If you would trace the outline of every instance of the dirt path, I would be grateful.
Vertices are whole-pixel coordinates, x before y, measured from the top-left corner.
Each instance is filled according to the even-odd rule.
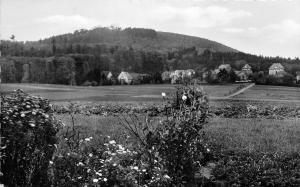
[[[228,99],[235,96],[240,94],[247,90],[248,89],[254,86],[256,84],[254,83],[251,84],[241,89],[234,93],[224,97],[224,99]]]

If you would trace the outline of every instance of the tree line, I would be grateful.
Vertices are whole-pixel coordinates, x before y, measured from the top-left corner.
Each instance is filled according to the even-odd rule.
[[[81,43],[63,43],[63,38],[57,41],[57,37],[48,40],[50,43],[45,42],[30,44],[13,41],[3,41],[0,46],[3,57],[0,62],[2,69],[2,82],[29,82],[42,83],[65,84],[75,84],[80,85],[87,81],[95,81],[99,84],[102,80],[100,75],[102,71],[111,71],[115,76],[122,71],[141,73],[146,73],[155,76],[165,71],[171,71],[179,69],[194,69],[197,76],[201,77],[203,72],[213,69],[224,63],[229,64],[235,69],[239,70],[247,63],[252,67],[253,72],[267,72],[269,67],[274,63],[281,63],[285,68],[288,73],[295,76],[297,71],[300,71],[300,61],[298,57],[293,59],[277,57],[267,57],[248,54],[240,52],[214,52],[208,49],[200,53],[195,47],[184,48],[180,48],[170,51],[162,51],[135,49],[130,46],[103,44],[98,44],[92,45]],[[149,31],[141,32],[135,32],[129,29],[125,32],[131,32],[132,35],[148,35],[155,38],[155,33]],[[25,73],[29,74],[24,78]]]

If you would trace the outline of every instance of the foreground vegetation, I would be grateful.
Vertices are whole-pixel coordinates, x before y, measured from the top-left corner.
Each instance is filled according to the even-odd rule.
[[[212,114],[207,104],[207,97],[200,89],[183,87],[172,96],[164,96],[165,105],[162,111],[156,115],[148,110],[132,110],[124,112],[105,112],[106,108],[99,107],[99,113],[85,113],[91,109],[72,104],[68,106],[64,112],[54,114],[48,102],[40,98],[36,98],[19,91],[3,98],[3,108],[1,108],[1,121],[7,122],[1,127],[1,136],[10,141],[1,142],[2,167],[10,169],[11,175],[7,175],[8,170],[2,170],[1,182],[15,186],[47,186],[51,185],[58,186],[162,186],[217,186],[221,185],[240,186],[299,186],[300,182],[300,135],[298,111],[297,107],[286,107],[264,108],[260,105],[249,104],[226,108],[216,108],[222,115]],[[20,159],[18,151],[25,152],[22,161],[13,164],[18,165],[18,171],[8,165],[9,160]],[[52,127],[53,139],[40,140],[44,129]],[[42,158],[33,156],[44,151],[49,155]],[[31,170],[23,170],[24,166],[30,166]],[[40,123],[31,119],[42,119]],[[296,115],[286,115],[292,111]],[[13,180],[6,176],[16,176]],[[40,142],[39,146],[34,146],[36,142]]]

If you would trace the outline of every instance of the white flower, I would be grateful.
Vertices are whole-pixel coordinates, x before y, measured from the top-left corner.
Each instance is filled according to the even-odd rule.
[[[102,173],[96,172],[96,175],[102,176]]]
[[[182,99],[184,102],[187,98],[187,96],[185,95],[184,96],[183,94]]]
[[[109,140],[109,144],[116,144],[116,141],[115,140],[111,140],[110,142]]]
[[[82,179],[81,175],[80,177],[79,175],[78,179]]]
[[[23,113],[22,112],[21,117],[25,117],[25,114]]]
[[[118,164],[114,163],[113,166],[116,166]]]
[[[138,167],[136,166],[132,168],[135,170],[138,170]]]
[[[89,157],[92,157],[94,155],[91,153],[90,152]]]
[[[106,182],[107,180],[107,178],[103,178],[103,181]]]
[[[210,150],[211,149],[207,148],[207,152],[210,152]]]
[[[35,115],[36,115],[36,112],[33,111],[32,114]]]
[[[80,163],[79,161],[78,166],[84,166],[84,165],[81,161]]]
[[[49,161],[49,165],[50,163],[52,166],[53,162],[54,161]]]
[[[164,178],[169,179],[171,178],[166,174],[165,176],[164,174]]]
[[[85,138],[85,141],[90,141],[90,138]]]
[[[166,97],[166,93],[164,92],[161,93],[162,97]]]
[[[29,124],[31,127],[35,127],[35,124],[31,123]]]
[[[96,183],[98,182],[98,179],[93,179],[93,182]]]

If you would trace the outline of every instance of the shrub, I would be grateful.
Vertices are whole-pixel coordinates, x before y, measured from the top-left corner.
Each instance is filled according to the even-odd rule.
[[[149,175],[153,177],[159,175],[154,173],[159,170],[161,175],[165,177],[157,179],[154,184],[154,186],[163,186],[167,184],[176,186],[194,183],[195,175],[209,160],[209,150],[203,140],[202,131],[208,112],[207,97],[199,87],[181,86],[183,87],[178,87],[176,93],[165,99],[166,103],[165,110],[166,118],[160,121],[160,124],[154,128],[146,124],[139,124],[133,125],[129,122],[124,124],[125,128],[129,130],[131,134],[135,136],[139,143],[142,157],[142,161],[146,163]],[[136,128],[142,125],[143,127],[142,133]],[[150,180],[147,184],[153,184],[150,176]]]
[[[92,83],[91,82],[87,80],[88,81],[86,81],[81,85],[84,86],[92,86]]]
[[[1,125],[1,171],[3,175],[0,182],[8,186],[49,186],[50,180],[47,174],[49,163],[55,150],[56,142],[56,135],[60,123],[54,119],[53,112],[48,100],[47,100],[27,94],[20,90],[8,95],[3,96],[1,100],[1,113],[0,117]]]
[[[97,86],[99,84],[95,81],[92,81],[91,84],[91,86]]]

